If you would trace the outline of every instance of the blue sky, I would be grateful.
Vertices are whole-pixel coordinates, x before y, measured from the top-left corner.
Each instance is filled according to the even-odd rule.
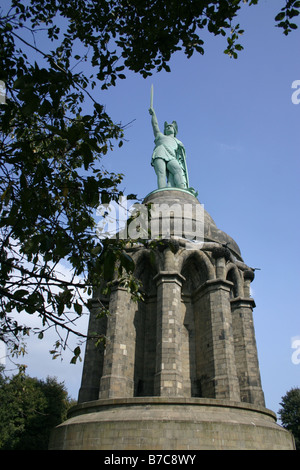
[[[245,49],[235,61],[222,53],[226,46],[225,39],[205,34],[205,56],[195,55],[189,60],[180,52],[171,59],[171,73],[163,72],[146,79],[130,73],[127,79],[118,82],[116,87],[108,91],[94,90],[93,94],[100,103],[106,104],[107,113],[117,122],[131,123],[126,129],[124,146],[106,155],[102,163],[107,169],[125,175],[121,188],[127,193],[136,193],[140,199],[156,188],[156,176],[150,163],[154,140],[148,111],[150,100],[150,86],[154,84],[154,106],[161,128],[164,121],[176,120],[179,128],[178,138],[185,144],[190,183],[199,193],[198,198],[220,229],[231,235],[240,247],[244,261],[250,266],[259,268],[252,284],[252,291],[255,302],[254,321],[262,381],[267,407],[277,412],[281,398],[292,387],[300,387],[300,365],[292,361],[292,341],[300,337],[299,294],[299,241],[300,105],[292,104],[292,83],[300,78],[300,62],[299,57],[300,29],[286,37],[274,25],[274,18],[284,4],[283,0],[262,0],[258,6],[244,7],[237,20],[245,31],[240,40]],[[48,352],[54,340],[50,338],[42,341],[31,340],[28,347],[29,353],[22,361],[28,364],[28,375],[41,377],[54,376],[64,382],[71,396],[76,398],[80,385],[82,364],[70,365],[67,354],[63,361],[52,360]],[[82,325],[86,328],[86,317]]]

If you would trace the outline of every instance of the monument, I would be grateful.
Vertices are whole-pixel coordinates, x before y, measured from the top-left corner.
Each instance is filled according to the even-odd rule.
[[[151,164],[154,168],[157,176],[157,181],[158,189],[162,189],[166,187],[170,187],[182,189],[186,189],[196,196],[197,196],[194,189],[189,187],[189,180],[186,162],[186,154],[185,149],[181,141],[176,138],[178,131],[178,126],[176,120],[171,123],[164,122],[164,134],[160,131],[156,115],[153,106],[153,85],[151,88],[151,94],[150,107],[149,111],[152,116],[152,126],[155,138],[155,147],[152,155]]]
[[[244,262],[238,245],[231,237],[218,228],[212,218],[203,208],[189,185],[185,148],[177,138],[177,123],[165,124],[163,135],[160,131],[153,106],[153,90],[150,111],[155,140],[151,163],[157,176],[158,188],[145,197],[143,205],[161,209],[152,214],[151,226],[160,227],[156,245],[139,241],[128,246],[127,252],[135,262],[135,277],[141,281],[144,298],[141,302],[133,301],[129,291],[115,279],[109,295],[105,296],[100,289],[95,292],[89,322],[89,334],[96,332],[106,336],[105,346],[96,347],[92,341],[87,342],[81,385],[77,405],[70,410],[68,420],[54,429],[50,442],[49,449],[146,450],[250,450],[276,450],[295,449],[292,435],[277,424],[275,413],[266,408],[261,382],[253,321],[254,300],[250,297],[250,284],[254,278],[254,271]],[[110,314],[98,319],[97,314],[102,304],[107,305]],[[163,231],[164,214],[169,207],[169,230]]]

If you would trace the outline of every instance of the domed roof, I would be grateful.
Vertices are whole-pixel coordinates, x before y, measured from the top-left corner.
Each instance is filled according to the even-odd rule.
[[[149,203],[161,205],[166,204],[171,208],[176,204],[178,204],[182,207],[185,205],[191,205],[192,209],[190,213],[185,210],[184,214],[186,218],[186,213],[191,214],[187,216],[195,223],[195,207],[198,205],[202,207],[200,203],[196,197],[192,195],[189,191],[175,188],[166,188],[162,189],[159,189],[152,192],[146,196],[143,202],[145,204]],[[227,245],[230,250],[238,259],[242,261],[241,253],[238,245],[228,234],[218,228],[209,213],[204,208],[204,238],[203,242],[215,242],[223,245]],[[182,238],[192,239],[195,238],[195,232],[191,231],[190,235],[185,231]],[[176,213],[174,216],[176,220]]]

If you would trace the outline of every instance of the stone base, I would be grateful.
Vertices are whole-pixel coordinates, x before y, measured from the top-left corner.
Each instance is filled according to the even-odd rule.
[[[78,405],[71,409],[68,420],[55,428],[52,433],[49,446],[49,450],[291,450],[295,449],[294,440],[291,434],[276,424],[276,415],[268,409],[250,404],[239,403],[223,400],[191,398],[137,397],[138,398],[96,400]]]

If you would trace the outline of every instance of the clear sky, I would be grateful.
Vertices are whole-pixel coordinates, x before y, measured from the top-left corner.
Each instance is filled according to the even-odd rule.
[[[283,0],[261,0],[258,6],[244,7],[237,20],[245,31],[241,41],[244,47],[237,60],[229,59],[223,52],[226,46],[225,39],[205,34],[205,56],[195,55],[189,60],[180,52],[170,61],[171,73],[163,72],[146,79],[130,73],[127,79],[118,82],[116,87],[108,91],[94,90],[95,97],[106,106],[106,110],[115,122],[130,123],[125,134],[127,140],[122,148],[117,148],[103,159],[103,164],[109,170],[126,174],[121,186],[125,193],[136,193],[140,199],[156,188],[156,176],[150,163],[153,146],[153,135],[148,110],[150,102],[150,86],[154,84],[154,107],[162,129],[164,121],[177,120],[178,138],[185,144],[190,183],[199,193],[198,198],[220,229],[229,234],[239,244],[245,264],[259,269],[252,284],[252,293],[255,301],[254,322],[262,381],[267,407],[277,412],[281,398],[291,387],[300,387],[300,355],[299,274],[300,258],[299,241],[300,225],[299,221],[300,133],[300,105],[292,103],[292,83],[300,78],[300,29],[286,37],[275,25],[274,18],[284,4]],[[30,340],[27,357],[20,361],[28,364],[27,374],[41,378],[53,376],[64,382],[70,395],[76,399],[80,385],[82,364],[70,365],[67,353],[64,361],[52,360],[48,352],[54,341],[51,336],[42,341]],[[86,329],[86,316],[82,322]],[[297,344],[299,350],[291,348]]]

